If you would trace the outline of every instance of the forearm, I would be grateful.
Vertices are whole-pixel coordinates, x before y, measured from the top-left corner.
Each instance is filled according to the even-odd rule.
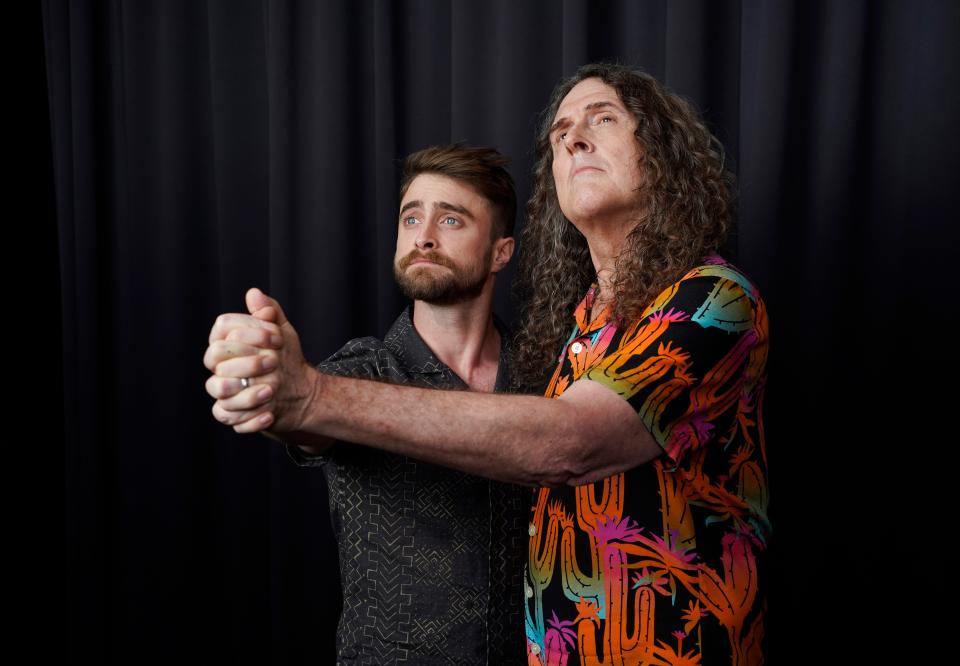
[[[290,441],[308,442],[307,437],[320,436],[363,444],[497,480],[530,485],[559,485],[583,474],[582,462],[583,440],[573,406],[541,397],[491,394],[465,391],[445,391],[398,386],[378,382],[316,374],[317,389],[301,415],[301,427]]]

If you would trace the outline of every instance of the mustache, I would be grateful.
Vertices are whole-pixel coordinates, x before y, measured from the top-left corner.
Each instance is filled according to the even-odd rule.
[[[422,252],[418,250],[414,250],[403,257],[397,262],[397,266],[401,271],[405,270],[413,262],[420,259],[424,259],[434,263],[448,268],[455,269],[456,267],[450,259],[438,253],[431,251]]]

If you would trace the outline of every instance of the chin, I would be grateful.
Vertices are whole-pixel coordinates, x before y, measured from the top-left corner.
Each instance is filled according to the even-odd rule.
[[[593,199],[575,201],[569,208],[561,207],[564,211],[566,216],[574,225],[579,227],[580,223],[589,223],[589,221],[603,213],[605,209],[601,202]]]
[[[590,189],[589,191],[581,192],[569,202],[569,210],[566,206],[560,205],[567,218],[576,224],[580,221],[587,223],[594,219],[622,215],[625,211],[634,209],[634,204],[624,200],[622,193],[603,190]]]

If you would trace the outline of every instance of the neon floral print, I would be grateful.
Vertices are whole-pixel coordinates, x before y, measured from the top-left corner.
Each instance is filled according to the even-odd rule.
[[[658,460],[584,486],[534,490],[525,586],[527,650],[529,665],[728,664],[761,665],[765,607],[762,560],[770,532],[762,409],[768,342],[768,324],[764,303],[751,283],[735,268],[714,254],[660,294],[638,320],[617,328],[608,309],[590,318],[593,288],[576,309],[574,328],[545,394],[556,399],[578,379],[600,382],[627,400],[664,450]]]

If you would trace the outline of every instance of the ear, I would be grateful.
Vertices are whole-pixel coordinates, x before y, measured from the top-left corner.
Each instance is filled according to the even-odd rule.
[[[515,245],[515,241],[513,237],[498,238],[494,243],[492,258],[493,256],[490,272],[497,273],[507,266],[513,254]]]

